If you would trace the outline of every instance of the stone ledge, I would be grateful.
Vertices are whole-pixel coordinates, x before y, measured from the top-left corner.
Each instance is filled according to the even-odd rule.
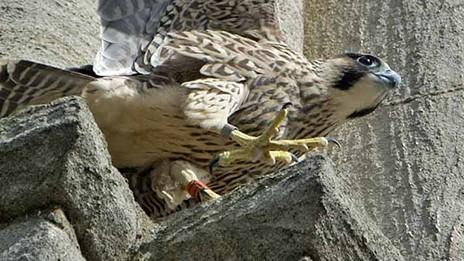
[[[81,252],[73,229],[61,209],[56,209],[43,214],[35,215],[24,218],[20,218],[7,225],[5,228],[0,230],[0,260],[8,261],[11,260],[47,260],[76,261],[85,260]]]
[[[0,221],[4,222],[26,214],[35,209],[44,208],[54,205],[62,207],[74,229],[85,257],[92,260],[120,260],[128,256],[141,228],[140,211],[125,180],[112,165],[103,137],[85,103],[82,99],[70,97],[58,100],[50,105],[35,106],[14,116],[0,120],[0,192]]]
[[[323,156],[317,155],[280,173],[264,179],[257,183],[246,186],[212,203],[200,205],[192,209],[175,214],[167,220],[159,224],[145,240],[140,249],[139,259],[162,260],[298,260],[302,259],[323,260],[404,260],[399,252],[386,237],[382,235],[372,221],[352,205],[348,196],[342,193],[340,187],[345,186],[334,173],[331,162]]]

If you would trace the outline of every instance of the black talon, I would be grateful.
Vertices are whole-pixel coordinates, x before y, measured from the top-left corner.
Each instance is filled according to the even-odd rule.
[[[293,106],[294,105],[290,102],[285,103],[282,107],[282,109],[286,109]]]
[[[300,162],[298,157],[294,154],[290,152],[290,154],[294,163],[295,161],[296,163]]]
[[[334,138],[328,137],[326,137],[326,138],[329,143],[333,143],[340,149],[341,147],[341,143],[340,145],[339,141]]]
[[[219,161],[220,159],[218,155],[214,155],[213,159],[209,162],[208,169],[209,173],[212,174],[213,174],[213,168],[219,164]]]

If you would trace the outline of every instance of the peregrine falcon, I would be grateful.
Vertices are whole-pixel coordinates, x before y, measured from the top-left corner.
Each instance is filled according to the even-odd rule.
[[[167,215],[188,204],[216,198],[240,185],[254,180],[281,168],[292,162],[293,158],[315,148],[327,146],[331,139],[324,137],[348,119],[359,117],[372,112],[392,90],[399,86],[400,78],[385,62],[371,54],[347,53],[330,58],[310,61],[293,51],[284,43],[274,16],[274,0],[230,0],[118,1],[100,0],[99,13],[102,19],[102,44],[91,73],[84,69],[64,70],[25,60],[0,60],[0,116],[6,116],[28,105],[47,102],[66,95],[78,95],[84,97],[107,141],[113,164],[119,168],[138,168],[144,170],[130,178],[135,196],[146,212],[154,218]]]

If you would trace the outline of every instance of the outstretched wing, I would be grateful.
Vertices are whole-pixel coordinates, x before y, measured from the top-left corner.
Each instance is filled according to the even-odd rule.
[[[101,45],[94,62],[94,70],[97,75],[105,76],[122,75],[130,75],[136,73],[134,69],[134,61],[142,53],[142,49],[146,47],[156,33],[159,26],[159,20],[163,15],[167,6],[173,0],[99,0],[98,7],[98,13],[101,19]]]
[[[165,38],[167,32],[214,29],[227,31],[257,40],[281,41],[281,37],[275,13],[275,0],[245,0],[239,1],[223,0],[100,0],[98,12],[100,14],[102,23],[101,34],[102,41],[100,50],[95,58],[94,69],[98,75],[128,75],[138,73],[150,73],[153,61],[153,55]]]
[[[308,73],[307,69],[309,65],[295,53],[289,50],[287,46],[272,42],[261,42],[224,31],[205,30],[207,31],[186,31],[169,33],[154,55],[157,64],[153,69],[155,75],[159,70],[166,72],[182,63],[189,69],[198,71],[202,76],[192,81],[184,82],[182,86],[190,89],[189,96],[184,107],[185,114],[192,120],[205,128],[215,128],[220,130],[230,116],[239,110],[253,113],[252,108],[256,111],[256,104],[269,107],[270,103],[275,102],[279,107],[260,112],[261,116],[267,113],[272,117],[281,106],[289,102],[293,102],[291,97],[300,95],[296,78],[305,78],[304,74]],[[202,62],[200,67],[189,66],[184,59],[191,59]]]
[[[93,77],[74,72],[62,70],[57,68],[25,60],[0,60],[0,117],[5,116],[19,109],[29,105],[49,102],[57,98],[72,95],[80,95],[88,83],[95,80]]]
[[[184,63],[184,67],[188,67],[184,60],[193,60],[202,62],[202,67],[199,69],[200,73],[206,76],[235,81],[248,81],[263,76],[270,78],[283,77],[288,77],[293,79],[304,78],[302,74],[307,74],[309,69],[312,65],[305,59],[289,49],[285,44],[273,42],[262,42],[254,40],[235,34],[224,31],[212,30],[208,30],[202,31],[194,30],[192,31],[185,31],[168,33],[164,41],[152,56],[153,69],[154,73],[158,70],[166,71],[173,67],[179,67],[179,64]]]

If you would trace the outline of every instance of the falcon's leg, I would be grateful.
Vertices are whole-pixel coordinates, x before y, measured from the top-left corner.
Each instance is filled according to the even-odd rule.
[[[288,113],[287,106],[284,106],[272,123],[268,127],[260,136],[256,137],[248,135],[236,129],[229,131],[229,137],[240,145],[240,149],[222,152],[213,159],[211,167],[215,165],[228,165],[240,160],[256,160],[263,158],[273,165],[277,161],[282,161],[289,164],[294,160],[295,156],[287,150],[293,149],[306,152],[319,147],[326,147],[329,142],[335,142],[338,146],[338,142],[332,139],[323,137],[312,138],[291,140],[272,140],[279,133],[279,128],[286,118]]]

